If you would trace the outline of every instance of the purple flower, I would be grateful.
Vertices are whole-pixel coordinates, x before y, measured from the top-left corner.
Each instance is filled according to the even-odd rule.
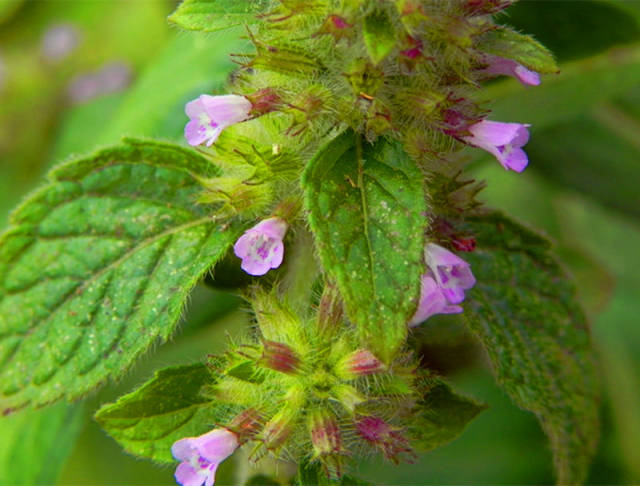
[[[528,69],[515,61],[495,56],[487,56],[486,61],[488,65],[482,72],[492,75],[505,75],[517,78],[523,85],[537,86],[541,83],[539,74]]]
[[[193,146],[199,145],[206,141],[206,146],[211,146],[217,139],[224,128],[247,119],[252,108],[251,102],[243,96],[235,95],[212,96],[208,95],[201,95],[200,97],[186,104],[185,111],[190,120],[185,127],[184,134],[189,144]]]
[[[467,290],[474,286],[476,281],[470,269],[470,265],[464,260],[448,250],[438,245],[432,243],[428,243],[425,248],[425,260],[429,268],[433,273],[436,283],[449,302],[453,304],[460,304],[464,299],[464,290]]]
[[[241,268],[250,275],[260,276],[266,274],[270,269],[279,267],[283,259],[284,249],[283,240],[289,225],[282,219],[277,217],[273,217],[262,221],[245,232],[237,241],[234,246],[234,251],[235,255],[242,259]]]
[[[420,299],[418,308],[408,323],[411,328],[423,322],[433,315],[438,314],[445,314],[460,313],[464,310],[458,305],[451,305],[447,300],[442,290],[437,284],[433,277],[430,271],[422,277]]]
[[[177,482],[183,486],[210,486],[214,484],[216,470],[219,464],[232,454],[240,444],[235,433],[223,428],[218,428],[198,437],[190,437],[181,439],[174,443],[171,450],[174,457],[181,462],[176,469],[175,476]]]
[[[517,172],[522,172],[528,164],[528,159],[526,153],[521,149],[529,140],[528,124],[495,122],[495,121],[484,120],[469,126],[468,131],[472,134],[469,136],[463,136],[462,139],[469,144],[483,149],[495,156],[504,168],[513,170]]]
[[[465,299],[465,290],[472,288],[476,281],[471,271],[468,263],[448,250],[436,244],[428,243],[425,248],[425,259],[428,269],[422,278],[420,300],[418,308],[409,322],[409,326],[415,326],[435,314],[443,314],[460,313],[464,310],[458,305]]]

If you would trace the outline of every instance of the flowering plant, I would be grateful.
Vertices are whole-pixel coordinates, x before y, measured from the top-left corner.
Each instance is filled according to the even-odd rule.
[[[486,350],[498,382],[518,405],[535,413],[550,440],[559,484],[582,482],[597,439],[597,386],[587,327],[571,285],[543,237],[476,200],[483,186],[466,175],[467,153],[477,147],[491,154],[505,169],[523,173],[527,165],[528,120],[492,121],[482,95],[484,82],[496,76],[509,75],[532,89],[557,69],[552,55],[534,39],[497,23],[496,17],[513,2],[506,0],[301,0],[244,2],[229,14],[217,1],[185,0],[169,19],[183,28],[214,31],[233,18],[246,25],[247,52],[233,55],[239,66],[224,94],[201,93],[185,105],[184,145],[134,139],[53,169],[49,183],[18,208],[0,242],[2,336],[1,403],[6,413],[80,396],[128,368],[153,342],[171,337],[191,288],[208,273],[218,280],[224,263],[240,278],[234,290],[244,297],[254,326],[223,353],[194,364],[162,369],[147,384],[97,411],[96,420],[129,453],[176,465],[175,480],[184,486],[214,485],[217,467],[232,454],[264,469],[279,484],[353,483],[357,462],[376,454],[398,464],[453,440],[486,405],[455,391],[442,376],[420,362],[414,336],[441,314],[458,314]]]

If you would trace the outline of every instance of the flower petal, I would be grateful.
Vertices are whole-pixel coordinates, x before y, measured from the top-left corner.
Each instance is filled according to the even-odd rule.
[[[183,439],[176,441],[172,446],[171,450],[173,457],[180,461],[188,461],[195,455],[197,455],[197,452],[192,442],[194,438],[183,438]]]
[[[194,119],[185,124],[184,135],[188,143],[193,146],[199,145],[207,139],[207,134],[205,129],[201,129],[201,123],[196,119]]]
[[[178,465],[176,469],[174,476],[177,482],[183,486],[201,486],[205,480],[205,476],[188,463],[183,462]]]
[[[519,64],[514,68],[514,73],[517,78],[521,83],[525,85],[536,86],[540,85],[541,81],[538,73],[530,70]]]
[[[513,170],[517,172],[522,172],[527,167],[528,163],[528,158],[526,154],[522,149],[518,148],[514,148],[505,159],[503,165],[505,168]]]

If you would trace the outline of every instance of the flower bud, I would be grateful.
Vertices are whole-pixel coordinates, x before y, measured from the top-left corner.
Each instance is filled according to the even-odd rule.
[[[369,351],[365,349],[360,349],[344,357],[338,364],[335,371],[337,375],[345,379],[353,379],[361,376],[375,374],[383,372],[386,370],[386,366]]]
[[[274,416],[265,426],[261,435],[264,443],[268,450],[277,450],[284,444],[292,432],[293,430],[293,414],[290,410],[286,409],[274,415]]]
[[[325,34],[332,35],[334,38],[336,43],[343,39],[348,39],[353,36],[354,32],[352,28],[353,24],[349,23],[344,17],[336,14],[330,14],[315,35],[321,35]]]
[[[254,409],[247,409],[233,418],[227,428],[231,431],[235,433],[238,438],[238,442],[241,444],[253,438],[257,433],[262,424],[261,417],[259,413]]]
[[[276,371],[288,374],[293,374],[297,372],[300,364],[300,359],[295,351],[285,344],[267,340],[263,340],[263,354],[260,361],[262,365]]]
[[[396,464],[402,459],[413,459],[415,455],[409,445],[409,441],[404,437],[399,429],[393,427],[382,419],[374,416],[366,416],[359,418],[356,422],[356,429],[361,438],[367,443],[380,449],[387,458]]]
[[[315,411],[309,414],[308,425],[314,452],[313,453],[313,459],[318,459],[322,464],[327,474],[330,478],[337,478],[342,476],[342,460],[341,456],[343,453],[341,433],[336,419],[333,415],[323,411]]]

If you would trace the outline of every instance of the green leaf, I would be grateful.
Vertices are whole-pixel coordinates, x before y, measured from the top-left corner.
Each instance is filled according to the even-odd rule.
[[[467,229],[477,237],[477,250],[465,256],[477,279],[476,285],[469,293],[465,313],[470,327],[486,349],[498,381],[518,406],[535,413],[550,440],[559,484],[578,484],[584,480],[598,438],[598,384],[588,328],[583,313],[575,301],[575,289],[558,264],[549,254],[549,243],[538,235],[496,212],[469,218]]]
[[[133,392],[122,397],[115,403],[103,406],[95,415],[97,421],[127,452],[162,462],[174,462],[171,453],[171,447],[174,442],[182,438],[200,435],[209,431],[226,416],[227,408],[223,406],[217,406],[200,393],[203,387],[213,384],[215,378],[204,363],[167,368],[157,371],[152,379]]]
[[[366,48],[369,56],[375,65],[379,64],[392,51],[396,44],[395,34],[395,30],[387,12],[383,10],[375,10],[367,15],[364,20],[363,27],[363,35]]]
[[[559,123],[537,133],[527,146],[527,152],[533,162],[532,167],[557,183],[570,187],[590,196],[607,205],[628,213],[636,217],[640,217],[640,196],[637,182],[640,175],[638,164],[640,157],[640,140],[638,136],[640,128],[640,120],[631,116],[625,112],[622,105],[618,107],[610,102],[597,107],[590,113],[570,121]]]
[[[1,419],[2,441],[0,441],[0,484],[25,486],[49,484],[55,484],[68,456],[71,452],[81,427],[83,415],[82,406],[60,403],[47,409],[22,411]]]
[[[153,342],[166,340],[174,330],[189,291],[197,281],[224,253],[238,234],[234,226],[226,227],[214,222],[207,206],[197,206],[194,201],[201,190],[195,176],[206,177],[220,173],[209,161],[191,150],[168,144],[129,140],[126,144],[103,150],[90,157],[61,165],[50,173],[50,183],[32,196],[12,215],[10,228],[0,238],[0,404],[5,408],[45,404],[64,397],[77,398],[113,376],[120,376]]]
[[[506,27],[500,27],[486,33],[479,38],[476,48],[486,53],[503,58],[511,59],[538,73],[557,73],[559,69],[551,53],[541,44],[531,37],[526,35],[520,34]]]
[[[309,219],[323,265],[336,279],[350,318],[357,326],[361,341],[383,360],[389,360],[404,341],[407,331],[406,323],[415,309],[423,266],[424,233],[427,222],[425,216],[425,198],[421,172],[403,151],[400,144],[382,139],[373,145],[362,143],[352,131],[346,131],[321,149],[310,163],[303,176],[306,204],[310,212]]]
[[[280,486],[280,484],[277,480],[263,474],[253,475],[249,480],[247,480],[244,486]]]
[[[409,433],[411,437],[411,444],[421,451],[430,451],[455,439],[461,434],[469,422],[488,407],[454,392],[445,382],[438,378],[425,376],[420,381],[419,387],[421,396],[416,405]]]
[[[173,14],[169,16],[168,20],[185,29],[210,32],[226,29],[244,23],[252,23],[257,21],[256,14],[262,10],[267,4],[267,0],[184,0]]]
[[[344,475],[339,479],[332,480],[327,478],[327,476],[318,463],[301,463],[298,467],[298,473],[292,483],[295,486],[373,486],[373,484],[367,481],[348,475]]]
[[[640,40],[640,8],[637,1],[621,0],[582,0],[567,2],[519,1],[507,10],[508,16],[501,19],[502,23],[508,23],[520,31],[532,34],[562,62],[567,60],[583,58],[604,52],[617,45],[628,44]]]

